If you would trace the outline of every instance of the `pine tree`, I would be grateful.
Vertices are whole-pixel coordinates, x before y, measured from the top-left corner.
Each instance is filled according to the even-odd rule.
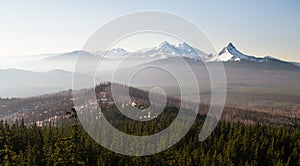
[[[2,161],[1,160],[1,165],[9,166],[10,165],[14,165],[18,164],[16,163],[18,156],[17,157],[16,152],[13,151],[13,144],[11,142],[11,133],[9,125],[8,125],[6,121],[4,128],[0,130],[2,131],[0,139],[3,141],[3,149],[0,150],[0,154]]]
[[[33,146],[29,143],[28,142],[26,153],[26,159],[27,165],[34,166],[38,166],[41,161],[38,161],[37,157],[39,156],[39,152],[37,148],[37,145],[33,145]]]

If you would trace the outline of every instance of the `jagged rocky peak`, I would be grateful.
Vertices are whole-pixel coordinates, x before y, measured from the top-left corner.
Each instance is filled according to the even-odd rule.
[[[175,47],[169,43],[170,42],[164,41],[159,45],[159,48],[166,49],[172,49]]]

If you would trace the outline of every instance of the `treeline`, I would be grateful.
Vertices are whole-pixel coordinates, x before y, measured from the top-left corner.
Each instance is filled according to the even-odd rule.
[[[33,124],[38,121],[47,121],[56,116],[61,118],[64,111],[74,107],[72,92],[70,91],[65,91],[52,94],[40,96],[21,99],[22,98],[4,99],[0,99],[0,119],[6,120],[9,124],[13,124],[16,119],[24,119],[26,125]],[[228,104],[227,104],[224,109],[221,119],[230,122],[241,122],[252,125],[258,122],[267,125],[278,125],[276,126],[293,125],[295,126],[300,125],[299,113],[295,113],[297,109],[265,110],[251,108],[241,108]],[[96,89],[86,89],[80,91],[88,91],[88,93],[95,90],[98,99],[100,100],[102,91],[107,93],[106,98],[114,102],[110,96],[111,92],[110,86],[114,84],[114,88],[121,88],[119,92],[123,89],[129,88],[129,92],[131,100],[136,102],[139,106],[142,102],[144,107],[149,106],[149,92],[141,90],[136,88],[123,85],[108,83],[101,83],[94,88]],[[204,115],[209,111],[209,105],[204,102],[199,105],[199,114]],[[169,97],[167,105],[175,106],[179,106],[180,102],[177,99]],[[119,94],[118,96],[120,102],[125,97]],[[155,99],[159,100],[159,94]],[[242,102],[241,105],[247,105]],[[236,97],[242,97],[241,95]]]
[[[194,124],[186,136],[182,139],[174,146],[169,149],[155,155],[140,157],[134,157],[121,155],[113,152],[102,147],[91,138],[87,134],[80,124],[78,119],[70,119],[59,126],[47,126],[39,127],[35,125],[31,126],[26,126],[24,121],[15,122],[13,125],[9,125],[3,121],[0,122],[0,165],[28,165],[32,166],[37,165],[300,165],[300,131],[299,126],[286,127],[264,126],[259,124],[251,125],[246,125],[242,123],[229,123],[222,120],[212,134],[203,142],[198,142],[198,136],[205,117],[199,115]],[[172,108],[167,108],[158,119],[157,123],[134,123],[126,120],[122,117],[116,118],[112,111],[105,112],[105,116],[110,117],[110,122],[121,130],[127,131],[131,134],[144,135],[157,132],[157,128],[153,126],[159,123],[162,129],[167,127],[172,121],[177,114]],[[108,109],[115,109],[113,107]]]

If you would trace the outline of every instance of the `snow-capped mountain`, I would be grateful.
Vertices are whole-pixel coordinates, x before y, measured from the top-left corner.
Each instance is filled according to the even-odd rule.
[[[262,58],[248,55],[241,53],[231,42],[225,47],[217,54],[208,54],[203,52],[198,49],[191,46],[185,42],[174,45],[164,40],[159,46],[145,49],[141,49],[135,52],[129,52],[122,48],[114,48],[105,52],[106,57],[117,58],[119,57],[130,56],[134,58],[143,58],[158,59],[162,59],[174,57],[181,57],[193,59],[198,61],[211,62],[220,62],[241,61],[248,61],[264,63],[273,62],[285,62],[270,56],[267,56]]]
[[[105,52],[107,56],[108,55],[119,55],[123,56],[128,54],[129,52],[128,53],[125,49],[121,48],[114,48]]]
[[[231,43],[230,43],[220,51],[218,55],[213,56],[209,59],[207,60],[208,62],[219,61],[227,62],[230,61],[245,61],[262,62],[266,62],[264,63],[278,61],[284,62],[280,60],[270,56],[265,56],[267,57],[261,58],[257,57],[248,55],[242,53]]]
[[[118,56],[122,56],[127,55],[139,57],[145,57],[158,59],[162,59],[172,57],[186,57],[194,59],[200,59],[204,60],[208,59],[209,55],[191,46],[186,43],[180,43],[177,45],[173,45],[166,41],[163,41],[158,47],[154,47],[150,49],[141,49],[135,52],[128,52],[125,50],[121,48],[114,48],[105,52],[107,56],[113,56],[111,55]]]
[[[256,61],[256,58],[253,56],[249,56],[244,54],[237,50],[235,46],[231,43],[230,43],[220,51],[218,55],[216,60],[219,61],[236,61],[245,60],[252,61]]]

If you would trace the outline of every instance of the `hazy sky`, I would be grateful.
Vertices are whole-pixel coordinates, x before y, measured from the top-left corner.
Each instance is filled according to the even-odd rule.
[[[40,1],[30,0],[24,1],[8,0],[6,1],[0,1],[0,56],[15,55],[24,55],[57,52],[63,52],[81,49],[88,38],[99,28],[104,24],[117,17],[129,13],[146,10],[153,10],[171,12],[187,18],[194,23],[206,33],[217,50],[221,50],[229,42],[233,42],[239,50],[247,54],[259,56],[269,55],[287,60],[300,61],[300,1],[296,0],[264,0],[238,1],[240,0],[217,1],[191,1],[159,0],[143,1],[139,0],[117,1],[90,1],[62,0]]]

